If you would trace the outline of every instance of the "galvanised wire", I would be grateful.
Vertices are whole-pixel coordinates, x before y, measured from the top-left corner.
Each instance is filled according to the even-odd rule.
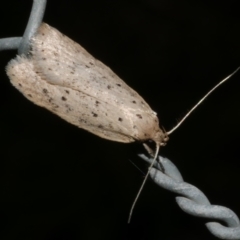
[[[206,225],[208,229],[212,234],[221,239],[240,239],[240,227],[239,220],[236,214],[231,210],[227,208],[222,206],[212,205],[204,194],[199,189],[192,185],[188,183],[184,182],[180,172],[177,168],[169,159],[159,156],[158,158],[158,162],[154,164],[154,168],[152,168],[150,172],[150,176],[157,185],[172,192],[179,194],[184,197],[176,197],[177,203],[182,210],[189,214],[197,217],[201,217],[208,218],[212,220],[214,219],[217,221],[226,222],[227,227],[223,225],[218,222],[207,222]],[[142,154],[141,153],[140,157],[150,164],[153,160],[149,158]]]
[[[23,37],[16,37],[6,38],[0,39],[0,51],[7,50],[11,50],[18,49],[18,54],[27,54],[29,50],[29,46],[30,40],[40,25],[42,21],[44,14],[47,0],[33,0],[33,4],[31,12],[27,26],[24,33]]]

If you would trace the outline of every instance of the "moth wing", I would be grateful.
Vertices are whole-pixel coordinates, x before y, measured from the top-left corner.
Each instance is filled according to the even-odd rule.
[[[35,67],[31,59],[22,56],[10,61],[6,68],[6,70],[12,84],[28,99],[38,105],[47,109],[56,114],[65,120],[96,135],[109,140],[121,142],[132,142],[136,140],[131,136],[134,135],[130,130],[133,124],[124,111],[118,110],[112,105],[106,102],[100,101],[83,93],[70,88],[50,84],[35,72]]]
[[[119,108],[120,107],[131,109],[140,109],[140,111],[151,113],[153,112],[149,106],[139,94],[131,88],[109,68],[101,62],[97,60],[85,50],[85,49],[57,30],[44,23],[39,28],[37,33],[32,40],[32,60],[34,61],[35,71],[44,79],[50,83],[60,86],[64,86],[82,92],[99,100],[104,98],[106,102],[110,102]]]
[[[126,84],[109,68],[99,61],[95,59],[84,49],[79,45],[53,28],[43,23],[32,40],[32,51],[29,58],[19,57],[8,65],[7,72],[13,85],[17,88],[31,101],[55,113],[67,121],[81,128],[83,128],[99,136],[110,140],[122,142],[131,142],[135,140],[139,140],[154,139],[151,135],[154,129],[158,129],[158,120],[155,114],[144,100],[132,89]]]

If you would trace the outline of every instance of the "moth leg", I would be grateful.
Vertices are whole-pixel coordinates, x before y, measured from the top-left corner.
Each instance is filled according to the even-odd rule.
[[[156,152],[145,143],[143,143],[143,145],[144,147],[151,157],[154,157],[154,153]]]
[[[155,154],[155,151],[151,148],[145,143],[143,143],[144,148],[145,148],[151,157],[153,158]],[[165,171],[163,164],[158,160],[160,159],[156,158],[156,162],[155,167],[164,173]]]

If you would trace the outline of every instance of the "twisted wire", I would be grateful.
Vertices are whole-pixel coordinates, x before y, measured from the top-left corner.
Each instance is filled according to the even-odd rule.
[[[184,197],[176,197],[177,203],[182,210],[187,213],[194,216],[198,217],[202,217],[224,222],[227,225],[225,226],[217,222],[207,222],[206,226],[211,233],[217,237],[221,239],[240,239],[240,227],[239,220],[236,214],[231,210],[227,208],[222,206],[212,205],[204,194],[199,189],[192,185],[188,183],[184,182],[180,172],[177,168],[169,159],[159,156],[158,161],[150,171],[150,176],[157,185],[163,188],[183,196]],[[141,154],[139,156],[144,160],[149,163],[151,163],[152,159],[148,158],[145,155]]]

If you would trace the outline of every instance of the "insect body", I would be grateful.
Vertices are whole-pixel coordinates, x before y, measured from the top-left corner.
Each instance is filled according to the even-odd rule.
[[[127,143],[136,141],[140,141],[144,142],[148,140],[154,141],[158,147],[164,145],[168,138],[167,134],[159,128],[159,121],[155,113],[138,93],[132,89],[109,68],[89,54],[85,49],[55,29],[44,23],[39,28],[36,34],[31,40],[31,51],[27,56],[23,55],[19,56],[9,62],[6,69],[8,75],[13,85],[27,98],[34,103],[51,111],[70,123],[75,125],[103,138],[114,141]]]

